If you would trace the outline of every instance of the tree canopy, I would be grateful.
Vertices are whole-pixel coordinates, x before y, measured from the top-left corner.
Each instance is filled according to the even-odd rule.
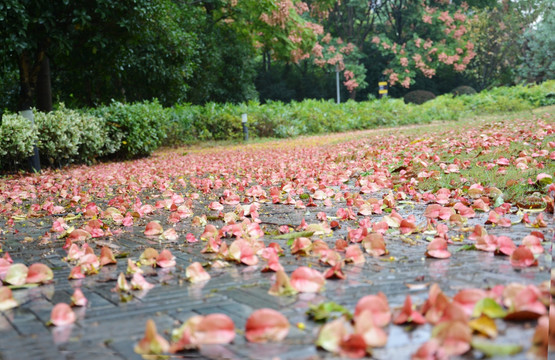
[[[472,85],[479,89],[526,80],[543,80],[553,77],[552,63],[544,56],[554,49],[550,34],[553,20],[547,2],[527,0],[473,0],[469,1],[425,0],[309,0],[133,0],[127,1],[7,0],[0,3],[0,54],[5,61],[1,64],[2,108],[23,109],[34,106],[47,110],[52,99],[74,106],[94,106],[115,100],[136,101],[156,98],[166,106],[174,103],[239,102],[255,99],[299,100],[305,97],[325,98],[333,96],[333,72],[341,71],[343,93],[359,100],[376,93],[376,80],[386,79],[398,95],[408,88],[425,88],[438,92],[446,91],[459,85]]]

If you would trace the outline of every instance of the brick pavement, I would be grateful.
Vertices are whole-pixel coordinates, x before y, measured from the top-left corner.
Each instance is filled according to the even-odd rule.
[[[223,346],[206,346],[199,350],[180,354],[177,358],[242,359],[304,359],[333,358],[332,354],[317,349],[314,345],[319,325],[308,319],[305,313],[309,304],[332,300],[352,310],[360,297],[381,291],[385,293],[392,308],[401,306],[408,292],[418,305],[427,298],[428,289],[410,290],[405,284],[436,282],[450,297],[463,288],[475,287],[484,288],[514,282],[537,285],[548,280],[551,260],[548,254],[539,258],[539,266],[515,271],[506,258],[479,251],[454,251],[462,245],[458,243],[448,246],[455,256],[446,260],[424,258],[426,242],[415,238],[416,245],[410,246],[393,233],[386,236],[387,248],[396,261],[366,256],[366,264],[345,266],[346,280],[328,280],[324,291],[317,294],[302,294],[292,297],[276,297],[266,294],[272,282],[272,274],[260,272],[261,266],[234,265],[227,268],[210,270],[211,280],[203,284],[190,284],[183,279],[185,267],[194,261],[206,262],[211,256],[199,254],[204,244],[163,243],[146,238],[141,231],[145,227],[137,226],[133,234],[127,233],[111,240],[118,250],[136,260],[146,245],[161,249],[168,246],[177,259],[177,266],[172,269],[149,269],[145,277],[157,286],[148,292],[135,292],[130,302],[121,302],[119,295],[111,291],[120,272],[125,272],[127,259],[119,259],[118,264],[103,267],[99,274],[80,280],[67,280],[69,266],[61,260],[66,253],[61,248],[62,241],[46,246],[24,244],[12,237],[4,235],[3,250],[10,253],[15,262],[31,263],[41,261],[54,268],[55,282],[51,284],[29,289],[14,290],[14,296],[22,306],[0,314],[0,359],[140,359],[133,351],[133,346],[142,337],[146,320],[151,317],[167,339],[171,330],[195,314],[224,313],[230,316],[239,330],[243,330],[246,319],[253,310],[266,307],[278,310],[286,316],[292,325],[290,333],[283,342],[272,344],[250,344],[239,334],[231,345]],[[385,348],[374,350],[373,357],[377,359],[405,359],[429,338],[431,327],[427,324],[409,332],[402,326],[389,325],[389,341]],[[59,302],[69,302],[74,287],[80,287],[89,301],[88,307],[76,310],[78,321],[70,327],[55,328],[46,326],[53,305]],[[263,204],[259,211],[263,223],[285,223],[297,225],[304,216],[308,223],[316,222],[316,211],[296,210],[291,206]],[[529,349],[534,322],[521,324],[498,321],[501,336],[495,341],[518,343]],[[266,236],[264,242],[279,241],[288,254],[280,260],[288,274],[304,263],[324,272],[324,268],[315,258],[290,255],[284,240],[272,240],[272,236]],[[35,222],[17,222],[18,239],[26,235],[36,238],[49,229]],[[512,239],[520,239],[531,231],[522,225],[515,225],[509,229]],[[331,237],[322,238],[331,245],[347,232],[348,222]],[[548,218],[550,228],[541,229],[547,239],[553,239],[553,220]],[[502,233],[508,230],[486,226],[491,233]],[[178,230],[192,229],[187,221],[178,225]],[[486,214],[471,221],[484,224]],[[416,210],[408,208],[400,211],[403,216]],[[479,355],[471,352],[463,358],[472,359]],[[303,322],[307,327],[301,331],[296,325]],[[275,225],[266,225],[266,230],[275,229]],[[510,358],[520,359],[525,353]],[[377,221],[380,216],[374,215],[372,220]],[[326,210],[332,214],[336,209]]]

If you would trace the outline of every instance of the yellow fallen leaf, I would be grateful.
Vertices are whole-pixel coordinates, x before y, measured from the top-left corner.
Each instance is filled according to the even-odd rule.
[[[487,316],[482,314],[479,318],[474,319],[469,322],[469,326],[474,330],[478,332],[491,338],[497,337],[498,333],[496,325],[494,320]]]

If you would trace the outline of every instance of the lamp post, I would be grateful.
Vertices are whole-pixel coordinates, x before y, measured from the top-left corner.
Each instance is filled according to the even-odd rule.
[[[248,141],[248,136],[247,119],[247,115],[248,114],[244,113],[242,115],[242,121],[241,119],[243,131],[244,136],[244,140],[247,141]]]
[[[336,86],[337,100],[337,104],[341,103],[340,102],[340,89],[339,72],[339,68],[340,67],[336,66]]]

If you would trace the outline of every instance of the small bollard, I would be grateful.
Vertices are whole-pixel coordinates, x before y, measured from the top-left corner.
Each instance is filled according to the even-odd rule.
[[[242,125],[244,137],[245,142],[246,141],[248,141],[248,136],[247,119],[247,115],[248,114],[244,113],[242,115]]]
[[[41,171],[41,167],[39,153],[38,148],[36,144],[34,144],[33,149],[33,154],[29,157],[27,159],[29,169],[31,172],[40,173]],[[23,110],[19,112],[20,115],[30,121],[33,125],[34,127],[34,115],[32,111],[33,110]]]

